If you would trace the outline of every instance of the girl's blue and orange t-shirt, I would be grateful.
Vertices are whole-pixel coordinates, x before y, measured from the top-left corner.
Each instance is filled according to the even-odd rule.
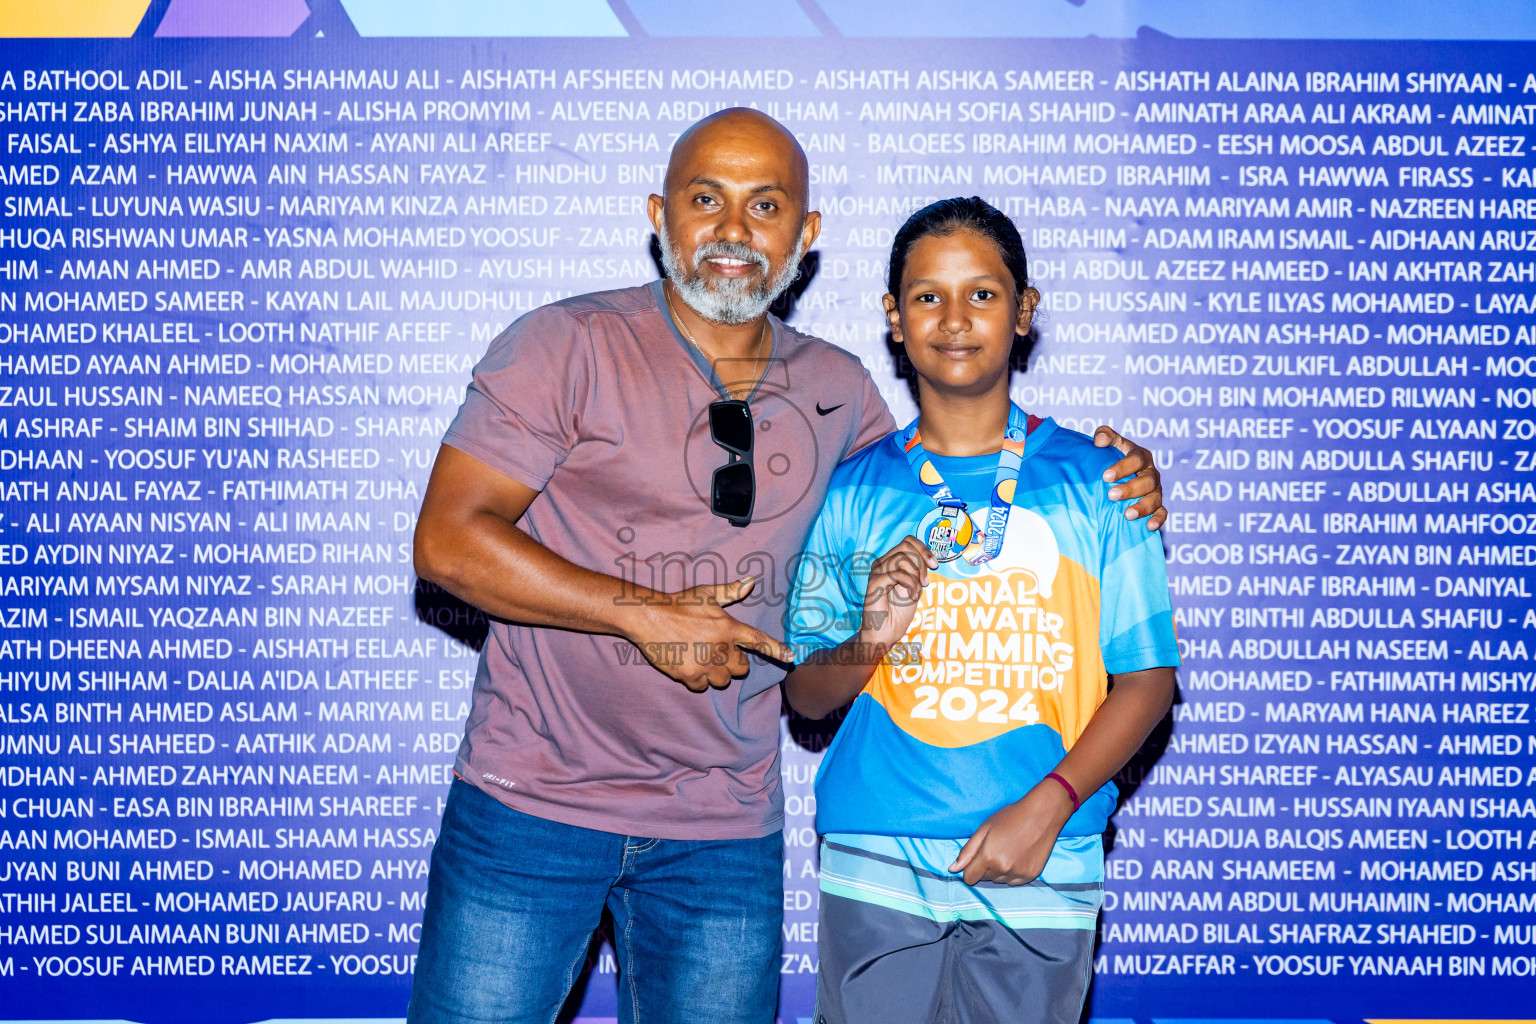
[[[880,666],[855,701],[825,756],[816,781],[817,827],[823,833],[854,833],[942,839],[966,838],[995,811],[1021,797],[1058,764],[1107,695],[1109,675],[1179,664],[1161,536],[1124,517],[1122,505],[1109,499],[1100,474],[1120,456],[1047,418],[1029,433],[1002,550],[980,566],[956,558],[931,573],[902,646]],[[897,432],[853,455],[834,471],[825,505],[811,530],[789,599],[785,632],[802,657],[811,650],[839,645],[858,632],[870,564],[911,533],[935,506],[912,472]],[[997,459],[990,455],[961,459],[933,458],[938,469],[978,522],[983,524]],[[1112,781],[1084,799],[1061,836],[1102,833],[1118,796]]]

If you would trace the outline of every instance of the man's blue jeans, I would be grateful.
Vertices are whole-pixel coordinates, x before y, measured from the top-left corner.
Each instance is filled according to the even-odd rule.
[[[782,912],[782,835],[748,840],[691,841],[630,837],[552,822],[518,812],[462,781],[454,781],[432,857],[421,942],[408,1018],[410,1024],[551,1024],[575,982],[605,905],[614,916],[621,1024],[773,1024],[778,989]]]

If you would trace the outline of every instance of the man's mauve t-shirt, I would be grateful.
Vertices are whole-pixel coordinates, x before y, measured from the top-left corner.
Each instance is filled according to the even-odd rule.
[[[739,529],[709,510],[711,475],[729,456],[710,439],[708,407],[721,397],[704,356],[676,331],[656,284],[574,297],[534,310],[504,330],[482,358],[445,443],[540,492],[519,524],[534,539],[575,564],[662,591],[756,575],[757,587],[730,614],[780,639],[788,578],[838,462],[896,427],[872,380],[855,356],[770,318],[774,336],[770,366],[749,403],[753,412],[756,501],[751,524]],[[724,690],[694,693],[650,665],[635,646],[618,637],[493,621],[482,656],[465,733],[455,764],[458,775],[519,811],[577,826],[636,836],[685,839],[756,838],[783,827],[779,764],[780,669],[753,656],[750,674]],[[750,377],[734,367],[719,367],[726,381]]]

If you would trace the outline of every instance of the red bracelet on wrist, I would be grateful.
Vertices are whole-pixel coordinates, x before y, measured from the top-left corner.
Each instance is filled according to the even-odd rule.
[[[1071,784],[1062,776],[1054,772],[1048,774],[1044,778],[1053,779],[1063,787],[1068,795],[1072,803],[1075,813],[1080,807],[1080,802],[1077,793]]]

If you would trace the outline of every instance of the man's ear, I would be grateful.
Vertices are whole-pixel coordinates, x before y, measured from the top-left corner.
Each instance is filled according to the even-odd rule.
[[[647,201],[647,212],[650,221],[659,238],[662,230],[662,218],[664,210],[664,199],[661,195],[651,194]]]
[[[898,343],[904,343],[899,310],[895,297],[890,294],[882,296],[882,305],[886,314],[893,338]]]
[[[1034,287],[1028,287],[1019,295],[1019,313],[1016,325],[1016,334],[1020,336],[1027,335],[1031,327],[1034,313],[1041,299],[1040,293]]]
[[[804,224],[800,246],[800,253],[802,257],[810,250],[815,241],[819,236],[821,228],[821,217],[819,211],[811,211],[806,216]]]

